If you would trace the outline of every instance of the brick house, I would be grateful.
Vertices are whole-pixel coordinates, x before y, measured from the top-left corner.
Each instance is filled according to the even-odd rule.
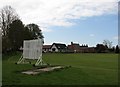
[[[93,47],[88,47],[88,45],[84,45],[80,46],[79,44],[71,42],[71,45],[68,45],[67,49],[68,47],[68,52],[81,53],[94,53],[95,52],[95,48]]]
[[[49,52],[52,50],[50,49],[52,45],[43,45],[43,52],[46,52],[44,53]]]
[[[75,53],[80,51],[80,48],[79,44],[71,42],[71,45],[68,45],[67,50],[68,48],[68,52],[75,52]]]

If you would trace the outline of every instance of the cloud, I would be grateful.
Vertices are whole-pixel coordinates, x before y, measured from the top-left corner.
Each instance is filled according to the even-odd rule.
[[[116,36],[112,38],[115,40],[120,40],[120,36]]]
[[[14,8],[16,9],[16,10],[20,16],[22,20],[25,24],[34,23],[38,24],[42,27],[55,26],[71,26],[75,25],[75,23],[70,21],[70,20],[75,19],[81,19],[89,17],[105,15],[106,14],[115,14],[117,10],[117,0],[83,0],[68,0],[70,1],[64,0],[23,0],[25,1],[17,0],[0,0],[0,8],[1,8],[6,5],[10,5]]]
[[[114,37],[113,38],[113,39],[118,40],[118,37],[116,36]]]
[[[94,37],[95,35],[94,34],[90,34],[90,37]]]
[[[40,29],[44,32],[52,32],[53,30],[46,27],[40,27]]]

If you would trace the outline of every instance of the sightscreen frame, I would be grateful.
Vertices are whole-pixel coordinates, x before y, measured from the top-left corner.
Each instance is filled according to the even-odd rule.
[[[42,55],[42,46],[43,44],[42,39],[36,39],[34,40],[25,40],[23,46],[23,58],[28,59],[34,59],[32,60],[37,59]]]

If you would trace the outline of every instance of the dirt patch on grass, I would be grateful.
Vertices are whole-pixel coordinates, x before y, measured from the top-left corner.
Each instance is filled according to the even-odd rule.
[[[32,75],[36,75],[42,73],[54,71],[63,69],[71,67],[69,66],[48,66],[50,67],[46,67],[42,68],[44,67],[40,68],[34,69],[23,71],[21,72],[24,74]]]

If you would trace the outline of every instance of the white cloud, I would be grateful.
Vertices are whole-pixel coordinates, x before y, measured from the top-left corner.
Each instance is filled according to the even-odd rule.
[[[116,36],[112,38],[115,40],[120,40],[120,36]]]
[[[53,30],[46,27],[40,27],[40,29],[44,32],[52,32]]]
[[[14,8],[15,8],[18,13],[20,16],[22,20],[25,24],[33,23],[37,23],[38,24],[42,27],[53,26],[71,26],[75,24],[75,23],[69,21],[69,20],[74,19],[80,19],[94,16],[98,16],[106,14],[115,14],[113,13],[117,12],[117,0],[83,0],[68,0],[70,1],[64,0],[23,0],[25,1],[17,0],[0,0],[0,8],[1,8],[6,5],[10,5]]]
[[[94,34],[90,34],[90,37],[94,37],[95,35]]]
[[[113,38],[113,39],[118,40],[118,37],[116,36],[114,37]]]

